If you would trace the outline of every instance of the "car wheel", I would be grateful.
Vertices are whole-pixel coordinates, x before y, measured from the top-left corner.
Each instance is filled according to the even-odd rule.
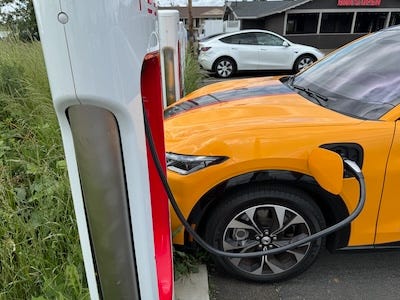
[[[284,246],[299,240],[319,231],[325,227],[325,221],[319,208],[308,195],[299,190],[284,186],[258,185],[253,185],[246,188],[239,189],[229,194],[219,206],[215,208],[207,224],[205,235],[207,241],[215,247],[226,252],[241,253],[253,252],[277,248]],[[229,258],[217,256],[214,257],[216,264],[235,276],[245,279],[263,282],[274,282],[290,278],[304,271],[316,260],[324,241],[320,239],[279,254],[250,258]]]
[[[227,78],[232,76],[236,71],[236,65],[233,59],[231,59],[226,57],[222,57],[224,58],[220,58],[215,62],[214,66],[214,70],[217,76],[223,78]]]
[[[296,59],[294,66],[294,72],[297,73],[303,69],[307,67],[317,60],[316,59],[314,56],[306,54],[307,55],[303,55]]]

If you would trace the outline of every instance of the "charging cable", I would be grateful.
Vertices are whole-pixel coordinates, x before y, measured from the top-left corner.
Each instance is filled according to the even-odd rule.
[[[161,180],[170,202],[174,210],[180,221],[188,232],[200,246],[210,253],[214,255],[232,258],[246,258],[277,254],[296,248],[302,245],[326,236],[344,227],[354,220],[360,213],[364,207],[366,195],[366,190],[364,178],[361,170],[357,164],[353,161],[347,159],[343,159],[346,170],[353,174],[359,183],[359,187],[360,193],[358,203],[355,209],[348,217],[337,223],[305,238],[289,244],[285,246],[264,251],[260,251],[247,253],[235,253],[222,251],[210,245],[200,237],[196,231],[191,226],[185,218],[178,205],[169,185],[158,156],[157,153],[146,112],[143,108],[145,130],[146,138],[150,149],[151,155],[157,169],[158,174]]]

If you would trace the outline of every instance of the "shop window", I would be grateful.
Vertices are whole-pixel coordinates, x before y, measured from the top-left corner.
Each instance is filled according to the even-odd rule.
[[[400,24],[400,12],[392,12],[390,20],[389,26],[397,25]]]
[[[351,31],[352,22],[353,18],[353,13],[323,13],[322,16],[321,22],[320,33],[350,33]]]
[[[299,34],[316,33],[317,31],[319,14],[317,13],[303,13],[301,14],[288,14],[286,32],[286,34]]]
[[[357,13],[356,21],[354,31],[356,33],[365,33],[374,32],[384,28],[386,19],[388,13],[384,13],[364,12],[361,12]]]

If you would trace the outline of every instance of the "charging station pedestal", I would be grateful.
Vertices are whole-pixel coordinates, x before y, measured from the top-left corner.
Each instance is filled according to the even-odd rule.
[[[160,10],[158,13],[158,17],[160,41],[160,48],[162,72],[162,83],[164,94],[164,105],[167,106],[175,102],[182,97],[180,80],[181,70],[179,52],[179,12],[176,10]]]
[[[147,153],[143,119],[143,100],[148,103],[145,108],[154,127],[161,133],[156,135],[159,155],[163,155],[161,76],[160,72],[159,41],[156,26],[156,8],[152,0],[34,0],[35,11],[37,18],[54,105],[60,125],[86,273],[91,299],[152,299],[169,300],[173,298],[172,253],[167,196],[152,184],[158,180],[147,157]]]

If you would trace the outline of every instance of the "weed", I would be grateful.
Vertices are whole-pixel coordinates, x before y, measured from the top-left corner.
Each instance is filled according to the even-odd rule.
[[[182,277],[186,276],[191,273],[197,273],[199,270],[199,265],[201,264],[210,263],[210,257],[208,253],[203,250],[199,249],[190,252],[186,251],[182,251],[174,249],[174,273],[175,281]]]

